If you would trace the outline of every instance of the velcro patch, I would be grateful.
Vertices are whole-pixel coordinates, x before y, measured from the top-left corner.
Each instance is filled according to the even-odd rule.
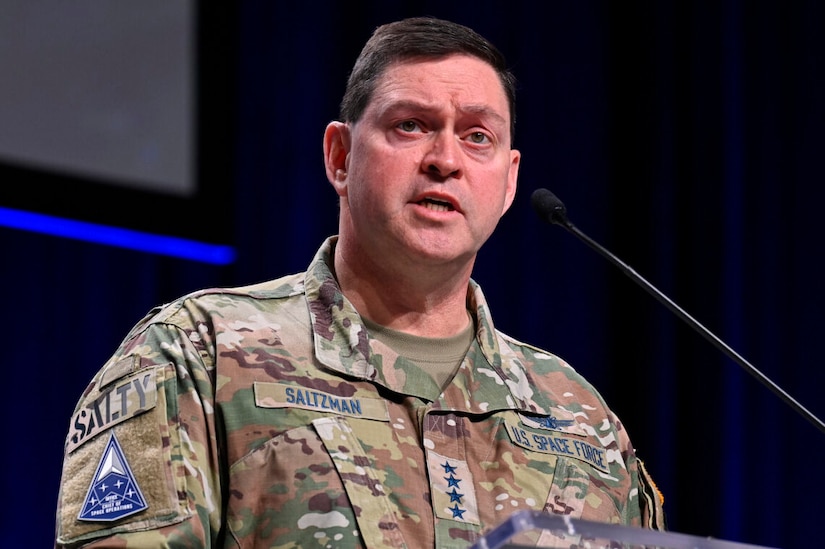
[[[290,384],[263,382],[254,382],[255,401],[257,406],[265,408],[286,408],[290,407],[325,412],[347,416],[385,421],[389,421],[389,414],[385,400],[373,398],[344,397]]]
[[[64,456],[57,511],[56,536],[58,545],[75,547],[99,538],[119,534],[157,529],[190,519],[194,511],[187,488],[193,471],[201,467],[194,462],[200,459],[200,447],[190,440],[182,441],[183,430],[179,422],[180,401],[169,403],[168,394],[174,399],[181,395],[177,387],[177,371],[172,363],[137,372],[112,382],[105,390],[116,385],[121,388],[109,394],[108,402],[123,402],[118,397],[128,392],[138,392],[133,381],[137,381],[144,392],[145,406],[127,404],[126,411],[127,421],[118,422],[108,430],[115,434],[120,452],[111,448],[109,435],[104,431],[85,436],[82,443]],[[124,500],[114,500],[127,484],[125,474],[113,481],[119,485],[110,490],[111,502],[103,514],[88,515],[91,487],[101,480],[108,484],[103,471],[125,471],[126,464],[147,508],[133,514],[126,514],[142,506],[139,501],[130,501],[136,494],[123,492]],[[91,390],[80,405],[94,416],[92,401],[99,400],[102,417],[106,417],[104,392]],[[105,515],[114,516],[123,513],[119,520],[111,520]],[[126,386],[128,380],[133,383],[131,389]]]
[[[99,395],[89,402],[72,417],[67,442],[66,452],[71,453],[87,441],[104,431],[126,420],[151,409],[156,405],[157,397],[157,386],[155,376],[155,369],[148,369],[140,372],[106,388]]]
[[[605,448],[591,444],[579,438],[562,436],[551,431],[541,431],[532,429],[523,424],[516,424],[509,421],[505,421],[508,434],[513,443],[523,448],[534,451],[568,457],[583,461],[601,471],[606,473],[610,472]]]
[[[88,490],[78,519],[86,521],[113,521],[139,512],[148,508],[146,501],[135,479],[127,460],[115,435],[112,431]]]
[[[466,461],[446,457],[428,449],[427,460],[434,510],[437,517],[476,525],[480,524],[473,479]]]

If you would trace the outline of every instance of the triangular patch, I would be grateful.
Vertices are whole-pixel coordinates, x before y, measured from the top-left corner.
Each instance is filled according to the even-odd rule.
[[[112,431],[91,483],[78,518],[87,521],[113,521],[136,513],[145,510],[148,506],[137,484],[119,443]]]

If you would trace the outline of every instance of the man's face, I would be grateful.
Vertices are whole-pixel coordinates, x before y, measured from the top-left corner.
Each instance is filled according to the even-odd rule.
[[[330,177],[342,200],[342,238],[356,237],[361,249],[384,261],[401,256],[412,262],[434,262],[471,261],[512,202],[515,193],[520,153],[510,148],[510,114],[506,96],[498,76],[488,64],[472,56],[456,55],[440,60],[410,61],[390,66],[383,75],[361,119],[356,124],[340,127],[342,147],[346,152],[343,177]]]

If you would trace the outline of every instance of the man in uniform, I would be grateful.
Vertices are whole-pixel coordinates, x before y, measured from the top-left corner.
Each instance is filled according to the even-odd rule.
[[[515,113],[514,80],[497,48],[470,29],[438,18],[411,18],[379,27],[363,49],[349,78],[339,120],[327,126],[323,143],[326,174],[340,200],[339,233],[323,243],[306,272],[247,287],[203,290],[156,309],[136,325],[82,395],[69,426],[57,515],[57,547],[275,547],[466,548],[518,510],[535,510],[597,521],[664,529],[661,501],[624,429],[594,388],[560,358],[496,331],[481,288],[470,278],[476,255],[514,199],[521,153],[512,147]]]

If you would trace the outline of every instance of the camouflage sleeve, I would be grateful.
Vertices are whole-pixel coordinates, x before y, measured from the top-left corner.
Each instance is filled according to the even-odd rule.
[[[664,497],[654,482],[643,461],[639,458],[626,429],[615,413],[611,411],[612,421],[618,426],[621,443],[622,451],[627,457],[627,465],[633,479],[630,503],[633,508],[634,519],[631,524],[645,529],[666,530],[664,507]]]
[[[664,503],[664,499],[663,495],[653,481],[642,460],[637,459],[639,469],[642,516],[642,527],[658,530],[667,530],[664,511],[663,507]]]
[[[209,547],[220,526],[221,490],[219,479],[219,456],[213,409],[214,382],[211,361],[197,329],[183,329],[155,320],[133,335],[96,375],[79,401],[71,420],[66,441],[56,520],[56,547]]]
[[[642,528],[658,530],[665,530],[665,516],[663,507],[664,499],[654,482],[644,463],[638,456],[636,450],[631,441],[628,433],[620,419],[611,410],[610,414],[618,428],[621,440],[622,452],[627,455],[627,465],[633,479],[630,503],[633,508],[634,519],[631,524]]]

